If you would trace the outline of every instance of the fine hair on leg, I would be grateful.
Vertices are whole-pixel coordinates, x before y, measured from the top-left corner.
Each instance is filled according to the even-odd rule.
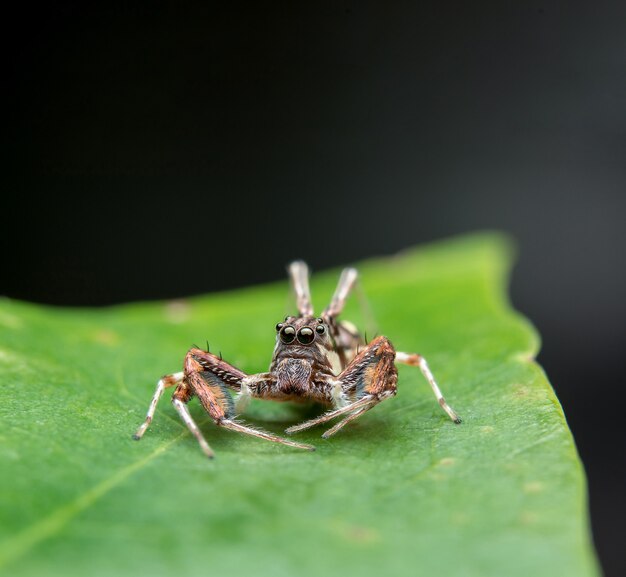
[[[223,420],[217,423],[220,426],[230,430],[242,433],[274,442],[279,443],[296,448],[312,451],[316,451],[314,446],[302,443],[298,443],[258,429],[253,428],[231,420]]]
[[[291,426],[284,431],[288,434],[291,434],[305,430],[320,424],[322,424],[337,417],[351,412],[375,401],[374,397],[366,397],[343,407],[329,411],[318,417],[297,425]]]
[[[327,438],[335,434],[350,422],[354,420],[377,405],[381,401],[373,400],[372,402],[363,406],[359,409],[349,415],[337,423],[332,427],[322,434],[322,438]]]
[[[198,442],[203,453],[210,459],[214,458],[214,454],[189,412],[187,405],[184,401],[174,396],[172,399],[172,403],[183,421],[189,430],[194,436]]]
[[[313,316],[313,307],[311,299],[311,294],[309,284],[309,270],[307,264],[302,260],[292,262],[289,266],[288,269],[292,284],[293,289],[295,293],[298,311],[301,316]]]
[[[358,273],[356,269],[352,268],[345,268],[342,272],[337,286],[330,303],[323,314],[328,317],[336,317],[343,311],[346,301],[356,282],[358,277]]]
[[[432,373],[424,357],[415,353],[411,354],[402,352],[396,352],[396,362],[411,366],[415,366],[419,367],[423,375],[429,383],[434,394],[439,404],[453,422],[457,424],[462,423],[461,419],[451,406],[446,401],[439,387],[436,382]]]
[[[178,385],[183,379],[184,374],[183,371],[163,376],[158,382],[156,389],[147,412],[146,418],[133,436],[134,440],[140,440],[151,423],[155,413],[157,405],[165,389],[172,386]]]

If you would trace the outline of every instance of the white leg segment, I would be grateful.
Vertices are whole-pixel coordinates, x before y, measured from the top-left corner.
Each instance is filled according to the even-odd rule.
[[[313,316],[313,309],[309,285],[309,272],[308,267],[304,261],[295,261],[290,264],[288,268],[294,290],[296,295],[298,312],[303,316]]]
[[[187,405],[177,398],[173,398],[172,403],[176,410],[187,427],[197,440],[202,450],[207,457],[212,459],[214,457],[214,453],[204,438],[197,425],[190,414]]]
[[[336,289],[330,303],[325,312],[326,314],[333,317],[338,315],[342,312],[349,294],[356,282],[358,277],[358,273],[356,269],[352,268],[345,268],[342,272]]]
[[[372,408],[380,401],[370,401],[372,402],[362,407],[346,417],[342,420],[337,423],[331,428],[322,434],[322,438],[327,438],[333,435],[343,428],[347,424]]]
[[[314,451],[315,447],[311,445],[296,442],[250,427],[241,424],[230,420],[223,420],[218,423],[218,425],[228,429],[253,436],[267,440],[283,444],[289,446],[310,451]]]
[[[425,358],[418,354],[410,354],[402,352],[396,352],[396,362],[419,367],[422,373],[429,383],[441,407],[456,424],[460,424],[461,420],[455,411],[447,403],[429,368]]]
[[[156,410],[157,405],[165,389],[165,388],[176,385],[182,381],[184,376],[183,371],[175,373],[163,377],[158,381],[157,386],[148,410],[147,413],[146,418],[133,437],[136,440],[140,440],[152,421]]]
[[[301,431],[326,422],[336,417],[353,411],[371,403],[375,400],[373,396],[367,396],[353,403],[337,409],[328,412],[318,417],[297,425],[290,427],[285,430],[286,434],[290,434]]]
[[[245,381],[245,377],[242,381],[240,392],[236,395],[235,400],[235,414],[240,414],[245,411],[251,399],[251,393],[249,388]]]

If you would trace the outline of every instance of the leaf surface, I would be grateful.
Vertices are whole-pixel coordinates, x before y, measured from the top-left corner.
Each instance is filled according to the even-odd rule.
[[[363,286],[380,331],[400,350],[424,354],[451,405],[463,416],[463,425],[455,426],[441,411],[418,369],[400,366],[399,395],[381,404],[331,439],[320,439],[323,428],[315,428],[294,438],[317,445],[317,452],[308,453],[217,429],[194,400],[190,407],[218,458],[207,461],[164,395],[154,422],[139,444],[130,436],[143,419],[159,375],[180,370],[184,354],[191,343],[205,344],[248,373],[267,370],[273,346],[274,325],[293,310],[285,282],[174,302],[138,303],[103,309],[59,309],[6,300],[0,300],[0,468],[0,572],[13,576],[264,575],[455,576],[590,576],[598,573],[588,531],[584,474],[560,406],[541,368],[533,360],[540,342],[530,323],[512,310],[505,295],[512,254],[507,240],[495,234],[481,234],[414,249],[392,258],[367,261],[359,266]],[[276,433],[313,415],[310,408],[254,400],[244,419]],[[339,271],[329,271],[312,277],[313,302],[320,311],[332,293]],[[343,318],[364,322],[356,297],[352,299]]]

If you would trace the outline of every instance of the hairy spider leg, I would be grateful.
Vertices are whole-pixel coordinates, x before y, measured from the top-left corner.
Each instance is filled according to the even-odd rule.
[[[175,396],[172,397],[172,404],[189,430],[194,436],[198,442],[203,453],[210,459],[214,458],[214,453],[201,432],[191,415],[187,406],[187,402],[178,397],[175,392]]]
[[[369,403],[364,405],[364,406],[350,414],[322,434],[322,438],[327,438],[335,434],[351,421],[354,420],[377,405],[377,404],[383,400],[374,399]]]
[[[284,431],[288,434],[291,434],[305,430],[324,423],[337,417],[354,411],[375,401],[374,397],[365,397],[359,400],[340,408],[328,411],[320,416],[300,424],[289,427]]]
[[[303,261],[294,261],[289,265],[288,270],[296,297],[298,311],[301,316],[310,316],[314,315],[309,284],[309,270],[307,264]]]
[[[323,313],[325,316],[333,318],[339,315],[345,306],[347,298],[355,285],[359,274],[355,268],[345,268],[342,272],[337,286],[330,303]]]
[[[349,296],[358,285],[358,271],[353,268],[345,268],[342,272],[330,303],[323,312],[321,316],[328,323],[335,345],[335,351],[338,357],[341,371],[345,369],[354,358],[360,348],[366,344],[359,330],[351,323],[347,321],[338,321],[337,318],[342,312]]]
[[[236,411],[235,402],[230,394],[231,390],[241,393],[242,385],[252,381],[266,379],[267,374],[249,376],[217,356],[197,348],[193,348],[186,354],[184,377],[174,393],[172,401],[181,418],[195,437],[206,456],[212,458],[214,454],[185,406],[196,395],[205,410],[217,425],[226,429],[274,442],[305,450],[316,450],[313,446],[292,441],[235,421]]]
[[[140,426],[133,436],[134,440],[140,440],[152,421],[156,410],[157,405],[165,389],[178,384],[183,380],[184,374],[182,371],[173,374],[165,375],[158,381],[156,389],[149,407],[145,421]]]
[[[249,427],[229,419],[214,420],[217,425],[233,431],[239,432],[267,440],[298,448],[310,450],[316,450],[313,446],[297,443],[260,430]],[[186,401],[178,397],[175,392],[172,402],[175,408],[190,431],[197,440],[203,453],[210,459],[214,458],[214,453],[199,429],[189,412]]]
[[[389,340],[384,335],[375,339],[361,351],[337,378],[346,397],[352,400],[350,404],[328,412],[323,415],[287,429],[288,434],[298,432],[328,421],[347,413],[348,415],[345,419],[326,432],[323,436],[328,437],[341,429],[344,425],[358,417],[384,400],[396,394],[397,370],[394,363],[395,351]]]
[[[314,446],[296,442],[274,435],[258,429],[247,426],[232,420],[224,420],[217,424],[230,430],[243,433],[270,441],[279,443],[296,448],[312,451],[316,451]]]
[[[402,352],[396,352],[396,362],[411,366],[415,366],[419,367],[423,375],[429,383],[436,398],[439,404],[453,422],[459,425],[462,421],[458,415],[446,401],[439,387],[436,382],[432,373],[424,357],[415,353],[411,354]]]

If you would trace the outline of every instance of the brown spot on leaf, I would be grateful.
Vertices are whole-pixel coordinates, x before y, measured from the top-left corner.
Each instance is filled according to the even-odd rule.
[[[117,344],[120,339],[119,335],[113,331],[106,329],[102,329],[92,334],[92,339],[96,342],[103,345],[109,346],[113,346]]]
[[[191,308],[187,302],[183,300],[173,300],[165,303],[165,316],[168,321],[174,324],[179,324],[184,322],[190,318],[191,312]]]
[[[539,520],[539,516],[536,512],[530,511],[523,511],[520,516],[520,520],[522,524],[527,525],[534,524]]]
[[[333,525],[334,531],[347,541],[358,544],[368,545],[380,541],[380,534],[375,528],[358,525],[347,524],[343,522],[339,522]]]
[[[533,481],[535,482],[529,482],[525,484],[524,483],[523,489],[525,493],[534,494],[542,492],[544,489],[544,487],[542,483],[538,481]]]

